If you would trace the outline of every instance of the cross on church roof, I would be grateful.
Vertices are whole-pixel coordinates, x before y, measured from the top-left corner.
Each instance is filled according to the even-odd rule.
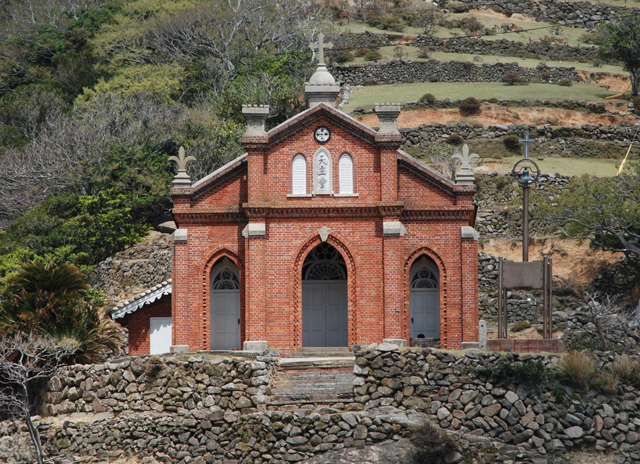
[[[318,65],[325,65],[324,60],[324,49],[332,49],[334,44],[330,43],[324,44],[323,40],[325,35],[321,32],[318,36],[318,43],[310,43],[310,49],[315,52],[317,49],[318,53]]]
[[[535,140],[529,139],[529,133],[528,129],[525,133],[524,139],[519,139],[519,143],[524,145],[524,159],[528,159],[529,151],[529,145],[535,143]]]

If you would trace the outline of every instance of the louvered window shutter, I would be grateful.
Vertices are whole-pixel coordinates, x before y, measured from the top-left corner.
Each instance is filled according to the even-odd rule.
[[[350,155],[345,154],[340,157],[339,164],[339,190],[340,194],[350,194],[354,193],[353,174],[353,161]]]
[[[294,157],[292,165],[292,194],[306,194],[306,176],[307,172],[306,164],[306,160],[304,156],[299,154]]]

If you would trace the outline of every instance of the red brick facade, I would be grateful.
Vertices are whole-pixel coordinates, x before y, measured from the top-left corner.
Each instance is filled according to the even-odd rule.
[[[337,249],[346,262],[348,293],[348,345],[367,344],[389,338],[409,340],[410,307],[409,271],[413,262],[424,254],[437,264],[440,276],[440,339],[448,348],[459,348],[462,342],[478,342],[477,294],[477,240],[461,238],[461,227],[474,225],[475,209],[472,203],[475,186],[456,185],[399,151],[401,136],[394,134],[380,134],[327,105],[321,104],[300,114],[262,136],[246,136],[242,139],[248,154],[188,188],[173,188],[174,216],[179,228],[187,230],[187,240],[174,243],[172,312],[173,345],[188,345],[191,351],[210,349],[210,275],[212,267],[225,256],[239,268],[241,303],[241,337],[243,341],[267,340],[270,347],[289,355],[302,347],[302,266],[308,253],[323,240],[318,231],[322,226],[330,229],[327,241]],[[340,154],[349,153],[353,159],[354,196],[324,195],[292,196],[292,160],[299,152],[307,158],[307,193],[313,191],[313,157],[321,145],[330,153],[335,186]],[[331,139],[323,145],[314,140],[313,130],[322,124],[331,130]],[[265,236],[242,236],[247,224],[266,224]],[[384,234],[383,222],[399,223],[407,229],[404,235]]]
[[[171,295],[166,295],[151,303],[146,305],[134,312],[125,316],[120,323],[128,329],[129,356],[137,356],[148,355],[150,352],[150,318],[155,317],[171,317]]]

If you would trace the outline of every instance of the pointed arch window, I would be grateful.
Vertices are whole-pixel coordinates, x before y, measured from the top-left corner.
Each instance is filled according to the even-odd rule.
[[[354,194],[353,163],[353,159],[350,154],[345,153],[340,156],[338,165],[339,185],[339,194]]]
[[[307,165],[306,158],[302,154],[298,154],[293,158],[292,167],[292,194],[297,195],[303,195],[307,193]]]

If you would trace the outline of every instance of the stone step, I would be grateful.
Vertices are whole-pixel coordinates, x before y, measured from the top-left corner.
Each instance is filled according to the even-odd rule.
[[[353,399],[353,361],[351,361],[351,369],[344,371],[316,368],[312,370],[313,364],[310,368],[279,371],[275,380],[271,396],[271,402],[281,402],[285,403],[293,401],[332,401],[336,402]]]
[[[303,347],[297,352],[293,353],[292,357],[295,358],[323,357],[348,357],[352,355],[348,347]]]
[[[284,371],[293,370],[323,369],[326,370],[352,370],[355,363],[355,357],[350,356],[348,357],[311,357],[289,358],[284,358],[280,360],[280,370]]]

